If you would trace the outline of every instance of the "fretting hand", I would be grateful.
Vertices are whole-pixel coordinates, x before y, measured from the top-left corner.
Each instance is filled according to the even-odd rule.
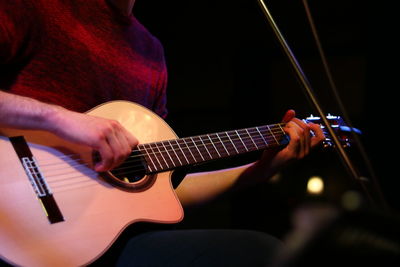
[[[322,130],[319,125],[312,123],[307,123],[295,117],[295,110],[288,110],[283,118],[283,122],[286,123],[284,130],[289,136],[290,138],[289,144],[281,150],[266,150],[263,154],[262,158],[257,163],[258,166],[264,168],[264,173],[270,174],[278,171],[283,167],[292,161],[304,158],[305,156],[309,154],[311,149],[321,144],[325,137]],[[312,130],[313,134],[310,134]]]

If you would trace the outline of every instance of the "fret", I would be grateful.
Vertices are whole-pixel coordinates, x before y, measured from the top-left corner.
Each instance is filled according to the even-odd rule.
[[[267,126],[261,126],[260,128],[259,126],[259,131],[264,138],[265,142],[267,143],[267,147],[274,146],[274,139],[271,135],[271,133],[268,128]]]
[[[280,144],[279,143],[276,138],[269,125],[266,125],[266,126],[274,139],[276,143],[276,144]]]
[[[157,169],[155,164],[146,147],[146,144],[142,145],[138,145],[138,147],[137,147],[139,151],[142,151],[142,147],[145,153],[144,154],[147,164],[147,166],[150,172],[154,172]],[[153,166],[153,168],[151,167]],[[151,165],[152,163],[152,166]]]
[[[175,167],[175,165],[172,159],[169,154],[169,152],[165,146],[164,142],[160,142],[156,143],[157,148],[166,166],[166,169],[170,169],[173,167]]]
[[[249,129],[245,129],[250,138],[252,142],[255,146],[257,150],[259,149],[253,138],[250,134],[248,130]]]
[[[210,135],[207,134],[206,136],[207,136],[211,143],[217,153],[220,158],[221,156],[218,150],[210,136]]]
[[[260,132],[259,127],[256,127],[257,132],[258,132],[262,139],[264,143],[268,148],[269,145],[267,141],[266,141],[262,133]]]
[[[279,137],[279,144],[282,145],[288,144],[290,138],[289,137],[286,133],[282,127],[282,124],[278,124],[279,127],[281,131],[281,135]]]
[[[161,158],[158,152],[156,152],[154,147],[153,146],[157,147],[156,146],[154,143],[151,143],[147,145],[151,146],[150,147],[152,154],[156,160],[155,162],[158,163],[158,166],[156,166],[156,171],[162,170],[163,168],[163,166],[160,160],[161,160]]]
[[[207,146],[204,142],[201,136],[198,136],[198,137],[200,140],[205,149],[208,154],[211,160],[212,158],[213,160],[213,158],[210,152],[207,147]]]
[[[178,139],[177,142],[184,156],[184,157],[188,164],[191,164],[195,162],[194,156],[191,153],[190,148],[189,148],[184,140],[185,139]],[[189,150],[189,154],[188,152]]]
[[[264,134],[260,131],[259,127],[254,127],[252,131],[253,133],[253,138],[257,144],[260,150],[261,149],[266,149],[264,148],[269,147],[269,142],[268,144],[267,137],[269,136],[264,136]]]
[[[235,130],[235,132],[239,139],[246,151],[247,153],[249,151],[247,147],[243,141],[239,133],[238,134],[238,130]]]
[[[197,162],[196,158],[193,153],[191,147],[191,145],[190,147],[186,141],[186,138],[184,138],[182,139],[186,146],[191,156],[193,157],[195,163],[196,162]]]
[[[285,137],[286,135],[286,133],[282,127],[281,124],[278,124],[279,127],[282,133],[282,136]]]
[[[226,147],[224,143],[220,137],[218,133],[216,133],[217,138],[221,141],[220,142],[222,145],[225,151],[226,151],[229,157],[230,154]]]
[[[232,146],[235,150],[236,154],[239,154],[240,153],[236,147],[235,143],[233,141],[230,136],[230,132],[225,132],[226,136],[228,137],[229,141],[232,145]]]
[[[205,160],[203,156],[202,153],[199,149],[196,143],[192,137],[190,137],[191,140],[198,153],[198,155],[200,155],[202,161],[206,161]]]
[[[183,166],[183,164],[180,159],[180,158],[177,153],[175,149],[174,150],[172,143],[171,145],[171,140],[168,140],[168,143],[170,147],[170,151],[173,151],[176,157],[179,162],[179,164],[176,163],[176,161],[175,161],[175,165],[178,166]]]
[[[169,152],[170,151],[173,149],[170,150],[167,148],[165,142],[161,142],[161,143],[163,146],[167,155],[168,155],[168,157],[171,162],[174,168],[175,166],[176,168],[176,165],[174,161]],[[172,149],[172,146],[171,147]]]
[[[175,139],[177,140],[172,140],[175,142],[175,146],[173,143],[173,148],[174,150],[178,155],[179,160],[182,164],[182,166],[187,164],[191,164],[190,163],[185,154],[182,148],[179,143],[179,139]],[[181,161],[186,161],[186,163],[184,162]],[[176,146],[177,148],[177,149],[175,148]]]
[[[167,160],[166,161],[166,157],[164,157],[163,152],[160,148],[163,145],[160,143],[154,143],[155,148],[157,148],[158,152],[156,150],[155,153],[156,157],[159,158],[159,161],[162,168],[161,170],[170,169],[171,167]],[[165,164],[165,168],[164,166]],[[164,152],[165,154],[165,151]]]
[[[254,151],[258,149],[248,132],[247,129],[240,129],[242,130],[238,130],[239,136],[240,134],[241,139],[245,145],[247,149],[247,151]]]
[[[161,161],[163,159],[160,157],[160,153],[156,151],[157,146],[153,143],[151,143],[146,145],[150,146],[149,147],[151,151],[152,152],[150,152],[156,167],[156,171],[159,171],[163,169],[164,167]]]
[[[215,133],[211,135],[209,136],[211,136],[215,146],[216,147],[218,151],[219,157],[223,158],[224,157],[230,156],[230,154],[228,150],[225,145],[224,141],[221,139],[219,135],[221,133]]]

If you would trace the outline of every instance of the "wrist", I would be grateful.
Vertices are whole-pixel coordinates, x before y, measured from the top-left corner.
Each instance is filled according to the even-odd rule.
[[[271,163],[272,162],[266,162],[261,159],[253,163],[249,170],[258,182],[267,182],[272,176],[276,174],[278,170],[273,167]]]
[[[239,176],[235,184],[235,189],[240,189],[268,182],[273,175],[275,174],[274,170],[270,169],[268,165],[267,167],[264,162],[260,162],[260,160],[259,160],[255,162],[247,165],[244,170]]]
[[[63,118],[65,117],[68,110],[60,106],[53,105],[49,104],[47,104],[43,109],[39,116],[39,121],[41,121],[42,125],[42,129],[57,134],[60,130],[62,127]]]

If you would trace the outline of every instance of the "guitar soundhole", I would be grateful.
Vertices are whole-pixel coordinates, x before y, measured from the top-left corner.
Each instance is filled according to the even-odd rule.
[[[147,164],[143,155],[138,150],[134,150],[124,163],[112,170],[108,172],[103,173],[101,177],[111,184],[125,190],[132,191],[141,191],[145,190],[153,184],[155,179],[155,175],[148,175],[147,170]],[[98,153],[94,153],[93,158],[94,162],[98,162],[100,157]]]
[[[113,176],[119,180],[126,183],[137,183],[143,179],[145,177],[146,173],[146,163],[144,158],[139,151],[133,151],[132,153],[125,162],[113,170],[110,171]]]

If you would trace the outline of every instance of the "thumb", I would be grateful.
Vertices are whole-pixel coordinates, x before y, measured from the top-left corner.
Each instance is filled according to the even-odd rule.
[[[292,109],[291,109],[287,111],[284,116],[282,120],[282,122],[286,123],[287,122],[288,122],[294,118],[296,114],[294,110]]]

